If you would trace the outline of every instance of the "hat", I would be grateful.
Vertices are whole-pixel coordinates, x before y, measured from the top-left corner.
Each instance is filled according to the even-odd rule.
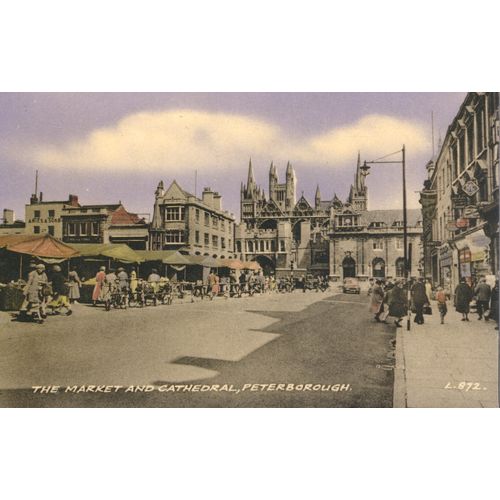
[[[58,265],[54,265],[52,269],[54,270],[52,271],[59,272],[61,271],[61,267]]]
[[[45,268],[44,264],[38,264],[34,267],[38,270],[45,270]]]
[[[106,267],[104,266],[102,266],[98,269],[101,271],[106,271]]]

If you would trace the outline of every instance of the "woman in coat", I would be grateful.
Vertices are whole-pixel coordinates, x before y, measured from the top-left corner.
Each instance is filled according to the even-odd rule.
[[[389,315],[395,317],[396,319],[394,322],[397,327],[401,327],[401,321],[403,317],[407,314],[408,310],[408,304],[406,292],[403,288],[402,282],[398,282],[390,292],[388,297],[389,311]]]
[[[102,266],[99,271],[96,275],[95,280],[96,278],[96,284],[95,284],[92,296],[92,299],[94,306],[98,300],[101,300],[103,287],[106,277],[106,267]]]
[[[68,289],[69,287],[68,297],[71,304],[76,300],[80,299],[80,293],[81,281],[79,277],[77,272],[76,267],[72,267],[68,275]]]
[[[457,312],[462,313],[462,321],[469,321],[468,315],[470,308],[470,303],[473,297],[473,291],[471,287],[467,284],[464,278],[462,278],[457,286],[455,290],[454,299],[454,304]]]
[[[371,293],[371,297],[370,308],[371,312],[375,314],[374,320],[380,322],[379,315],[383,312],[383,308],[384,292],[382,288],[380,280],[376,280],[372,288]]]

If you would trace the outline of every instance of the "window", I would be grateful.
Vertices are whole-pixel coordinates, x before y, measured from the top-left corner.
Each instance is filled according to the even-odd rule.
[[[374,241],[373,244],[373,249],[376,250],[383,250],[384,246],[383,245],[383,241],[381,240],[377,241]]]
[[[99,235],[99,223],[97,222],[92,222],[91,225],[91,233],[94,237],[95,236]]]
[[[40,234],[40,226],[34,226],[33,230],[34,232],[34,234]]]
[[[484,145],[484,111],[482,108],[476,115],[476,147],[478,155],[483,149]]]
[[[254,247],[253,245],[253,241],[247,241],[247,244],[248,252],[253,252]]]
[[[195,243],[198,244],[200,243],[200,233],[199,231],[195,231]]]
[[[54,218],[55,216],[55,210],[48,210],[48,217],[50,218]]]
[[[276,242],[275,240],[271,240],[271,252],[276,252]]]
[[[74,223],[68,223],[67,228],[69,237],[70,236],[75,236],[76,232],[76,224]]]
[[[396,239],[396,249],[398,250],[402,250],[403,248],[403,240],[401,239]]]
[[[221,237],[221,248],[224,249],[226,248],[225,238],[223,237]]]
[[[221,219],[220,224],[220,229],[223,231],[225,231],[225,220],[223,219]]]
[[[264,241],[261,240],[259,243],[259,248],[260,252],[264,252]]]
[[[34,217],[35,219],[39,219],[40,217],[40,210],[34,210]]]
[[[231,250],[231,243],[232,243],[231,239],[228,239],[228,249]]]
[[[466,165],[465,154],[465,134],[464,136],[463,132],[459,138],[459,173],[462,173],[464,170]]]
[[[241,253],[241,241],[237,241],[236,244],[236,251],[239,253]]]
[[[468,154],[467,163],[469,163],[473,160],[474,154],[474,123],[473,119],[471,119],[468,124],[467,129],[467,150]]]
[[[183,207],[175,206],[167,206],[166,208],[165,217],[167,221],[179,221],[183,220],[184,215],[184,211]]]
[[[204,233],[204,246],[208,246],[209,244],[209,235],[208,233]]]
[[[80,236],[86,236],[87,234],[87,223],[80,223]]]
[[[99,213],[100,211],[100,209],[98,208],[92,208],[91,211],[93,213]]]
[[[54,236],[54,230],[55,230],[54,226],[50,225],[49,227],[48,225],[48,231],[49,235]]]
[[[214,235],[212,237],[212,246],[215,248],[219,247],[218,246],[218,236]]]
[[[200,220],[200,211],[197,207],[195,210],[195,218],[196,222],[199,222]]]
[[[204,215],[204,223],[207,227],[209,225],[210,221],[210,217],[209,213],[205,212]]]
[[[284,240],[280,240],[280,252],[285,252],[285,242]]]
[[[165,242],[168,243],[183,243],[184,240],[183,235],[183,231],[179,230],[167,230],[165,234]]]
[[[218,228],[218,221],[217,217],[213,216],[212,217],[212,224],[213,228]]]

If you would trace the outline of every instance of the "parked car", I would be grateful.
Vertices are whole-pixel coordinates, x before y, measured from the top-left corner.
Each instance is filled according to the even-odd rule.
[[[343,282],[343,286],[342,289],[343,293],[353,293],[360,294],[361,289],[360,286],[358,279],[354,278],[345,278]]]

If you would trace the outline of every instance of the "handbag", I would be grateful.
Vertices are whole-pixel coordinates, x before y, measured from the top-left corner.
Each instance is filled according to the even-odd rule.
[[[432,309],[430,305],[425,305],[423,308],[423,314],[426,315],[432,315]]]

